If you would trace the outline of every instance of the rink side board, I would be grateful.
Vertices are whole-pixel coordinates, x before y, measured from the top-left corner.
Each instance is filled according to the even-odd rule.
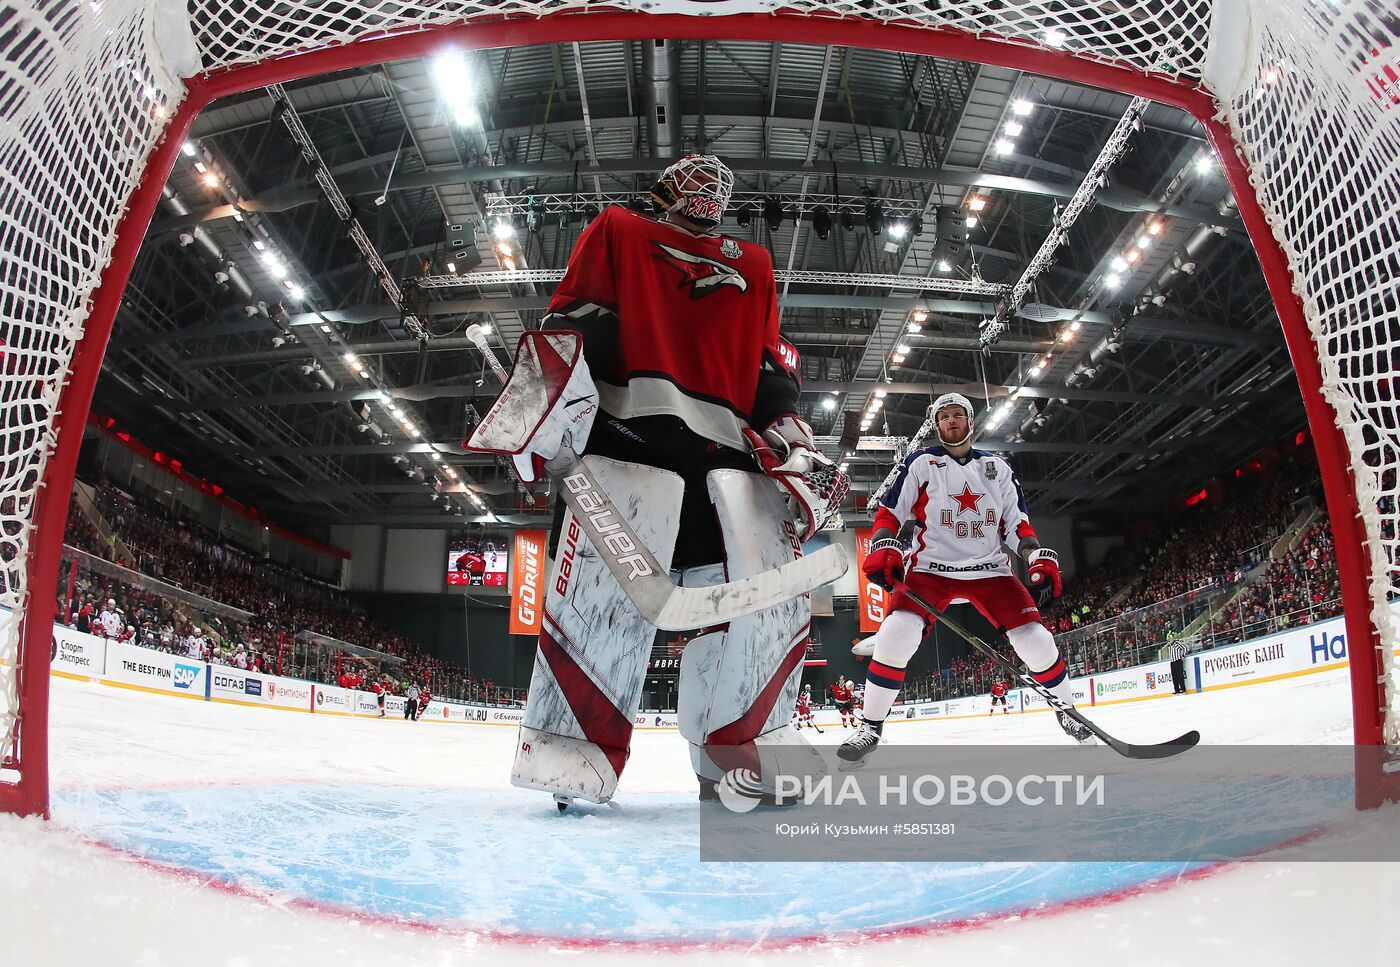
[[[368,693],[196,661],[55,626],[50,676],[152,694],[248,707],[358,718],[379,718],[377,697]],[[1188,655],[1188,694],[1218,691],[1342,670],[1349,666],[1344,618],[1339,617],[1241,643]],[[1134,667],[1071,679],[1079,707],[1096,707],[1172,698],[1168,662],[1159,660]],[[433,699],[417,720],[422,723],[516,727],[523,716],[519,709]],[[909,702],[892,707],[888,721],[898,723],[988,717],[990,694],[935,701]],[[641,710],[633,719],[637,731],[675,731],[675,712]],[[1042,701],[1024,688],[1009,693],[1013,715],[1048,712]],[[404,722],[402,696],[386,696],[384,722]],[[841,720],[834,708],[821,708],[815,713],[818,726],[838,726]]]

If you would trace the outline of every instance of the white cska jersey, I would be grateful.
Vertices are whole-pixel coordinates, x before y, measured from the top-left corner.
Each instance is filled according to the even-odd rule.
[[[941,445],[915,451],[906,458],[893,485],[884,495],[874,521],[874,530],[888,529],[896,534],[907,520],[913,519],[922,525],[912,539],[910,569],[966,580],[1014,573],[1003,543],[1018,552],[1023,541],[1036,537],[1027,515],[1024,494],[1009,464],[1001,457],[975,448],[960,461],[949,456]]]

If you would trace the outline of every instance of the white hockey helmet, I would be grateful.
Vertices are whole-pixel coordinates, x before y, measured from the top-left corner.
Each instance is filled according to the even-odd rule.
[[[661,213],[674,213],[711,230],[719,224],[728,205],[734,184],[733,172],[715,155],[692,153],[684,156],[666,168],[651,189],[651,195],[654,206]]]
[[[971,438],[973,431],[973,417],[974,413],[972,405],[968,398],[958,393],[945,393],[936,399],[929,409],[928,413],[935,423],[935,432],[938,436],[939,441],[946,446],[960,446],[965,443]],[[959,406],[964,410],[968,423],[968,432],[961,440],[953,441],[944,439],[937,429],[937,419],[941,411],[952,406]]]

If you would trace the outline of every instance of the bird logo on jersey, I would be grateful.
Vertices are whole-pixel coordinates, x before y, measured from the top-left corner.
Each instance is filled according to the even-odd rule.
[[[688,289],[691,299],[699,299],[719,290],[720,286],[733,286],[741,292],[747,291],[748,285],[743,275],[734,267],[657,242],[657,246],[663,254],[658,254],[658,258],[680,271],[681,277],[679,288]]]

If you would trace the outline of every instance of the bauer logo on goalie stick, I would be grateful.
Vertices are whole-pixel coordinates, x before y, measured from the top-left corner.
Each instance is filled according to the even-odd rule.
[[[591,526],[602,539],[603,546],[599,550],[611,555],[617,563],[628,567],[627,581],[654,574],[653,569],[630,535],[623,529],[623,525],[610,505],[594,487],[590,478],[584,473],[574,473],[563,478],[564,484],[576,498],[578,506],[586,515]]]

